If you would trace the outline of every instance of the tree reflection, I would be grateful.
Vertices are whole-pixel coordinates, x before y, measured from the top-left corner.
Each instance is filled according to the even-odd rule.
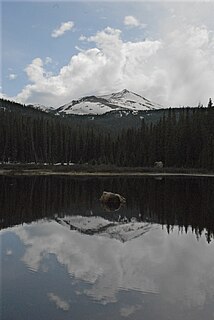
[[[118,220],[126,218],[129,222],[133,217],[139,221],[158,223],[167,227],[168,232],[172,231],[174,225],[178,225],[181,231],[186,232],[191,228],[198,238],[205,232],[208,243],[214,236],[214,179],[210,178],[164,178],[161,180],[150,178],[82,178],[60,177],[1,177],[0,179],[0,222],[1,228],[6,228],[17,224],[28,223],[41,219],[52,219],[56,217],[63,217],[67,215],[96,215],[105,217],[109,220]],[[127,200],[126,206],[114,211],[101,207],[99,199],[104,190],[109,190],[113,192],[123,194]]]

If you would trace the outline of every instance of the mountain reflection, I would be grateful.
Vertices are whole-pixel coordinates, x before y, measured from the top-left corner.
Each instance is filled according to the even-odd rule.
[[[104,305],[117,302],[119,293],[124,292],[131,292],[158,295],[163,304],[172,305],[176,314],[181,304],[185,311],[194,308],[205,308],[207,302],[212,301],[213,293],[214,257],[212,253],[214,249],[203,241],[197,242],[190,232],[180,237],[176,231],[169,235],[158,225],[152,225],[146,234],[134,240],[123,243],[114,239],[97,235],[91,236],[70,230],[53,221],[49,222],[41,221],[39,223],[12,228],[13,233],[19,237],[24,248],[24,255],[20,258],[30,270],[39,273],[48,272],[48,256],[54,255],[57,261],[73,279],[84,282],[85,285],[78,285],[78,294],[87,296]],[[59,298],[63,293],[65,285],[63,282],[58,293]],[[57,302],[62,300],[52,294],[51,299]],[[65,307],[70,307],[64,301]],[[69,300],[68,296],[65,301]]]
[[[66,216],[98,216],[106,218],[110,221],[118,221],[125,218],[129,223],[133,218],[139,222],[150,222],[165,225],[169,233],[176,224],[180,230],[187,231],[190,227],[199,238],[204,230],[208,243],[214,236],[214,179],[210,178],[164,178],[160,180],[149,178],[82,178],[60,177],[4,177],[0,176],[0,222],[1,228],[5,228],[42,219],[54,219],[57,217],[62,218]],[[127,205],[114,212],[108,212],[100,205],[99,198],[104,190],[118,193],[123,195],[127,200]]]

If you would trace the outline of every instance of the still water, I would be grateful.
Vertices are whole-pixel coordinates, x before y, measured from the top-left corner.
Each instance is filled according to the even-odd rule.
[[[0,177],[1,275],[1,320],[50,320],[130,319],[189,320],[214,319],[214,178],[208,178],[84,178],[56,177]],[[120,193],[128,200],[125,206],[112,208],[100,206],[99,198],[104,190]]]

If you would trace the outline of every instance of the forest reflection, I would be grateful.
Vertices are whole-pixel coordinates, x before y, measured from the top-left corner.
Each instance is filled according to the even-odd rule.
[[[30,223],[42,219],[52,219],[59,217],[78,215],[86,216],[91,215],[106,217],[109,220],[117,220],[122,217],[130,221],[133,217],[139,221],[157,223],[166,226],[169,233],[173,228],[174,225],[179,226],[180,230],[186,232],[191,228],[194,233],[199,238],[204,231],[208,242],[214,238],[214,179],[210,178],[174,178],[170,177],[159,179],[149,178],[145,177],[141,178],[85,178],[57,177],[52,176],[40,177],[8,177],[0,176],[0,225],[1,229],[24,223]],[[124,196],[127,201],[126,206],[111,212],[100,205],[99,198],[104,190],[118,193]]]

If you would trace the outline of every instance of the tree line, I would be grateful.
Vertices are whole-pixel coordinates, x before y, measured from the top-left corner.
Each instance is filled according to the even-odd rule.
[[[11,102],[5,100],[1,100],[0,118],[0,163],[41,163],[54,164],[58,163],[65,164],[74,163],[109,164],[119,166],[140,167],[152,167],[155,161],[162,161],[166,167],[192,168],[199,168],[214,169],[214,106],[212,100],[210,99],[207,107],[199,106],[195,108],[167,109],[158,121],[153,123],[148,123],[143,119],[140,128],[130,128],[119,131],[117,133],[108,131],[96,126],[75,123],[58,116],[45,116],[40,112],[33,115],[20,113],[17,108],[10,108]]]
[[[59,176],[42,176],[24,177],[26,176],[12,177],[0,176],[0,210],[1,214],[0,225],[0,229],[10,227],[17,224],[28,223],[42,219],[55,219],[55,217],[76,216],[91,216],[92,211],[94,216],[100,216],[108,220],[129,222],[134,220],[160,224],[166,227],[170,233],[175,226],[179,226],[180,231],[186,232],[192,230],[198,239],[203,233],[209,243],[214,237],[214,179],[206,178],[196,179],[192,178],[184,179],[164,178],[161,180],[145,177],[135,178],[131,177],[109,178],[105,179],[101,178],[90,178],[82,179]],[[126,198],[126,206],[117,211],[111,212],[105,211],[98,200],[104,190],[111,190],[114,192],[118,192]]]

